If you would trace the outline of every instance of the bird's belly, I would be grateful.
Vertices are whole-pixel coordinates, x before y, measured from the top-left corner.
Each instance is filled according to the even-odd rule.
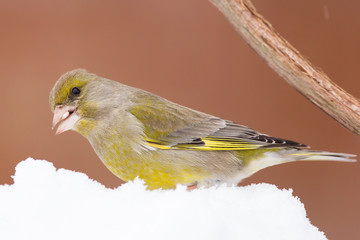
[[[130,152],[122,154],[108,154],[107,156],[103,156],[102,159],[106,167],[114,174],[125,181],[131,181],[138,177],[144,181],[149,189],[154,189],[161,188],[166,189],[175,188],[177,184],[189,185],[198,183],[198,182],[211,177],[211,173],[205,168],[197,163],[193,156],[187,156],[184,151],[180,154],[174,150],[175,152],[168,151],[163,151],[153,151],[140,153]]]

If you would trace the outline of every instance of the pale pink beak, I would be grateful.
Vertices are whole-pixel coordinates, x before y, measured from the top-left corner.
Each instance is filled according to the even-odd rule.
[[[74,106],[60,105],[55,107],[52,125],[52,129],[54,129],[57,124],[59,124],[55,134],[56,135],[60,134],[68,130],[70,130],[74,129],[74,126],[77,121],[81,118],[77,112],[77,108]]]

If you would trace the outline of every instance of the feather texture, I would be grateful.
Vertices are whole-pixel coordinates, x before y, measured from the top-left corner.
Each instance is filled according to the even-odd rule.
[[[161,149],[213,150],[247,150],[260,148],[289,147],[293,147],[302,148],[307,146],[293,141],[267,136],[247,127],[184,107],[154,96],[147,96],[147,92],[143,92],[140,99],[137,99],[137,104],[129,109],[129,112],[135,116],[143,125],[147,143],[149,146]]]
[[[78,119],[69,129],[75,130],[88,139],[98,156],[109,170],[121,179],[128,181],[138,177],[144,180],[150,189],[163,188],[175,188],[177,184],[205,186],[210,186],[223,183],[230,184],[236,184],[243,179],[264,168],[278,164],[301,160],[313,160],[352,161],[353,155],[308,150],[303,148],[308,146],[292,141],[268,136],[245,126],[188,108],[174,103],[148,92],[97,76],[82,70],[74,70],[65,74],[57,81],[50,94],[50,107],[56,116],[63,116],[62,118],[54,117],[55,121],[67,121],[71,115],[75,113]],[[79,94],[72,94],[74,88],[78,90]],[[72,108],[72,112],[61,112]]]

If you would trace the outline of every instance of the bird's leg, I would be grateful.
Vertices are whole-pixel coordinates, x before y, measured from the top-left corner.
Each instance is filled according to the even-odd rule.
[[[197,184],[191,184],[193,185],[188,185],[187,187],[187,191],[191,191],[197,189]]]

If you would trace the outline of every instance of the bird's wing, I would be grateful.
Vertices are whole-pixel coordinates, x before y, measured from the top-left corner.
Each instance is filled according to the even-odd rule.
[[[167,101],[165,102],[150,101],[152,104],[141,104],[133,106],[129,111],[132,114],[143,124],[145,139],[148,145],[160,149],[176,149],[199,150],[246,150],[260,148],[285,147],[305,147],[307,146],[291,141],[267,136],[247,127],[190,109]]]

